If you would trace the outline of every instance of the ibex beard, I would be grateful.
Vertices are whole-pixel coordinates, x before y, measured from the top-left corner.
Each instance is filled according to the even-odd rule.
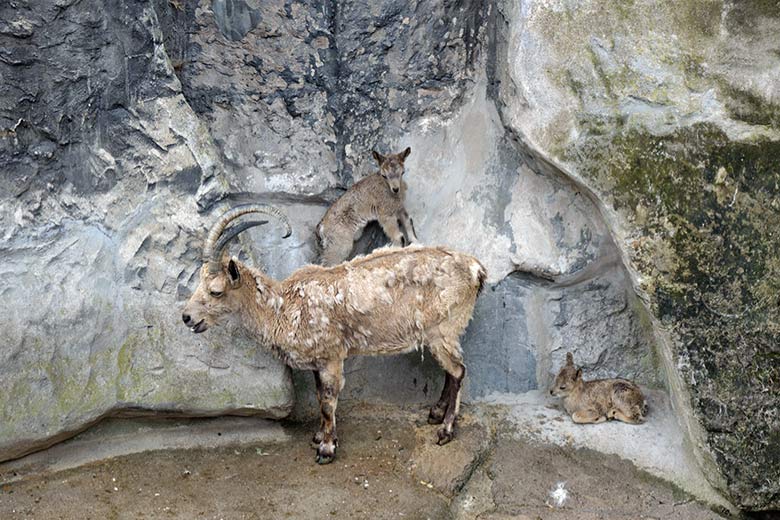
[[[339,393],[344,386],[343,363],[348,356],[398,354],[426,346],[445,372],[445,383],[440,399],[430,408],[429,423],[442,425],[437,433],[438,444],[443,445],[453,438],[455,420],[459,411],[461,388],[466,372],[459,340],[472,316],[475,303],[486,277],[486,270],[474,257],[441,247],[386,248],[332,267],[306,266],[279,282],[259,271],[223,254],[226,244],[241,231],[266,221],[253,221],[229,225],[244,215],[260,213],[270,214],[282,220],[290,234],[291,230],[286,218],[273,207],[247,204],[228,211],[211,230],[205,244],[199,285],[184,308],[182,320],[194,333],[200,333],[228,319],[236,319],[254,339],[271,350],[290,367],[313,371],[321,415],[320,427],[313,439],[317,446],[317,463],[327,463],[333,460],[338,443],[335,417]]]

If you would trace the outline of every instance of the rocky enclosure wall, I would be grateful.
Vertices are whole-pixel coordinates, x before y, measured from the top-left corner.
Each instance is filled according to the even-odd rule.
[[[778,330],[778,183],[780,175],[780,59],[776,39],[780,16],[774,3],[685,2],[666,5],[640,0],[619,8],[607,2],[527,1],[516,3],[468,1],[296,2],[247,0],[59,0],[47,3],[15,0],[0,7],[0,288],[2,298],[0,359],[0,460],[51,444],[108,414],[160,412],[199,415],[250,413],[279,418],[291,413],[294,392],[290,373],[262,349],[226,329],[193,336],[179,322],[179,308],[192,290],[202,239],[217,213],[234,203],[254,201],[277,203],[292,218],[294,235],[283,241],[273,224],[246,233],[233,250],[278,278],[315,259],[313,228],[331,201],[353,182],[372,171],[371,147],[388,152],[413,147],[407,163],[408,205],[422,242],[443,243],[473,253],[486,264],[491,278],[463,342],[469,370],[467,396],[476,399],[546,387],[568,349],[592,376],[622,375],[671,390],[678,413],[711,480],[745,509],[780,508],[780,456]],[[418,353],[398,358],[350,360],[346,399],[430,400],[441,385],[439,371]]]

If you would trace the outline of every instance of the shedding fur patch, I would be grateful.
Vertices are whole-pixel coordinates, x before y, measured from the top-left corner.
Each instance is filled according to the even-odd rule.
[[[416,245],[403,249],[389,248],[332,268],[312,266],[299,269],[286,280],[275,282],[266,278],[261,272],[251,269],[257,291],[248,293],[250,300],[245,303],[257,308],[257,318],[252,325],[252,333],[258,337],[288,364],[295,367],[318,367],[323,360],[343,359],[349,355],[366,354],[372,355],[419,351],[422,358],[429,339],[442,346],[436,355],[461,359],[457,341],[472,314],[475,301],[475,285],[484,275],[484,268],[472,257],[439,248],[428,248]]]
[[[480,265],[478,263],[474,262],[470,265],[470,270],[472,278],[476,284],[477,283],[479,282],[480,273],[482,269]]]

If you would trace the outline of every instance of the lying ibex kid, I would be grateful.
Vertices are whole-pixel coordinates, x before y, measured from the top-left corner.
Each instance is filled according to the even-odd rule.
[[[265,220],[238,221],[244,216],[269,215],[279,218],[285,226],[287,237],[292,231],[286,217],[278,210],[269,206],[245,205],[227,212],[213,227],[205,241],[199,285],[186,305],[182,317],[186,326],[197,334],[232,319],[237,320],[261,344],[270,348],[290,367],[313,371],[321,415],[321,425],[313,440],[317,443],[317,463],[328,463],[334,458],[337,444],[335,417],[339,394],[344,384],[343,362],[349,356],[406,353],[425,345],[446,373],[444,389],[439,400],[430,410],[428,422],[442,424],[438,432],[438,444],[445,444],[454,437],[453,426],[459,410],[461,386],[466,373],[459,339],[471,318],[477,297],[486,279],[485,269],[474,257],[441,247],[384,248],[334,267],[304,266],[280,282],[222,253],[228,242],[249,227],[265,224]]]
[[[554,386],[550,389],[550,394],[557,397],[564,397],[564,407],[575,423],[599,423],[607,420],[616,419],[627,423],[636,424],[644,422],[647,409],[644,397],[639,387],[633,382],[623,379],[606,379],[583,382],[581,368],[577,368],[573,362],[573,357],[571,353],[567,353],[565,366],[561,369],[555,380]]]
[[[379,165],[379,171],[364,178],[353,185],[329,208],[316,228],[316,234],[321,252],[321,263],[325,266],[337,265],[347,259],[353,247],[354,241],[358,239],[366,225],[372,221],[377,221],[394,246],[403,246],[417,241],[412,221],[404,207],[406,185],[402,178],[404,171],[404,161],[412,149],[406,148],[403,152],[386,156],[373,151],[373,156]]]

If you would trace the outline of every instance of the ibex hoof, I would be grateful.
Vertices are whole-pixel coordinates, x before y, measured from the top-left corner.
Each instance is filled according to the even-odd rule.
[[[334,459],[336,454],[327,456],[320,455],[318,454],[315,459],[317,463],[318,464],[323,465],[331,463]]]
[[[321,442],[317,450],[316,462],[319,464],[327,464],[333,461],[335,457],[336,445],[337,447],[337,441],[333,440],[335,441],[329,442]]]
[[[454,437],[453,431],[447,429],[446,427],[442,427],[437,431],[438,439],[437,444],[441,446],[446,444],[450,442]]]
[[[427,421],[428,421],[428,424],[440,424],[443,422],[446,411],[440,408],[432,407],[429,413]]]

